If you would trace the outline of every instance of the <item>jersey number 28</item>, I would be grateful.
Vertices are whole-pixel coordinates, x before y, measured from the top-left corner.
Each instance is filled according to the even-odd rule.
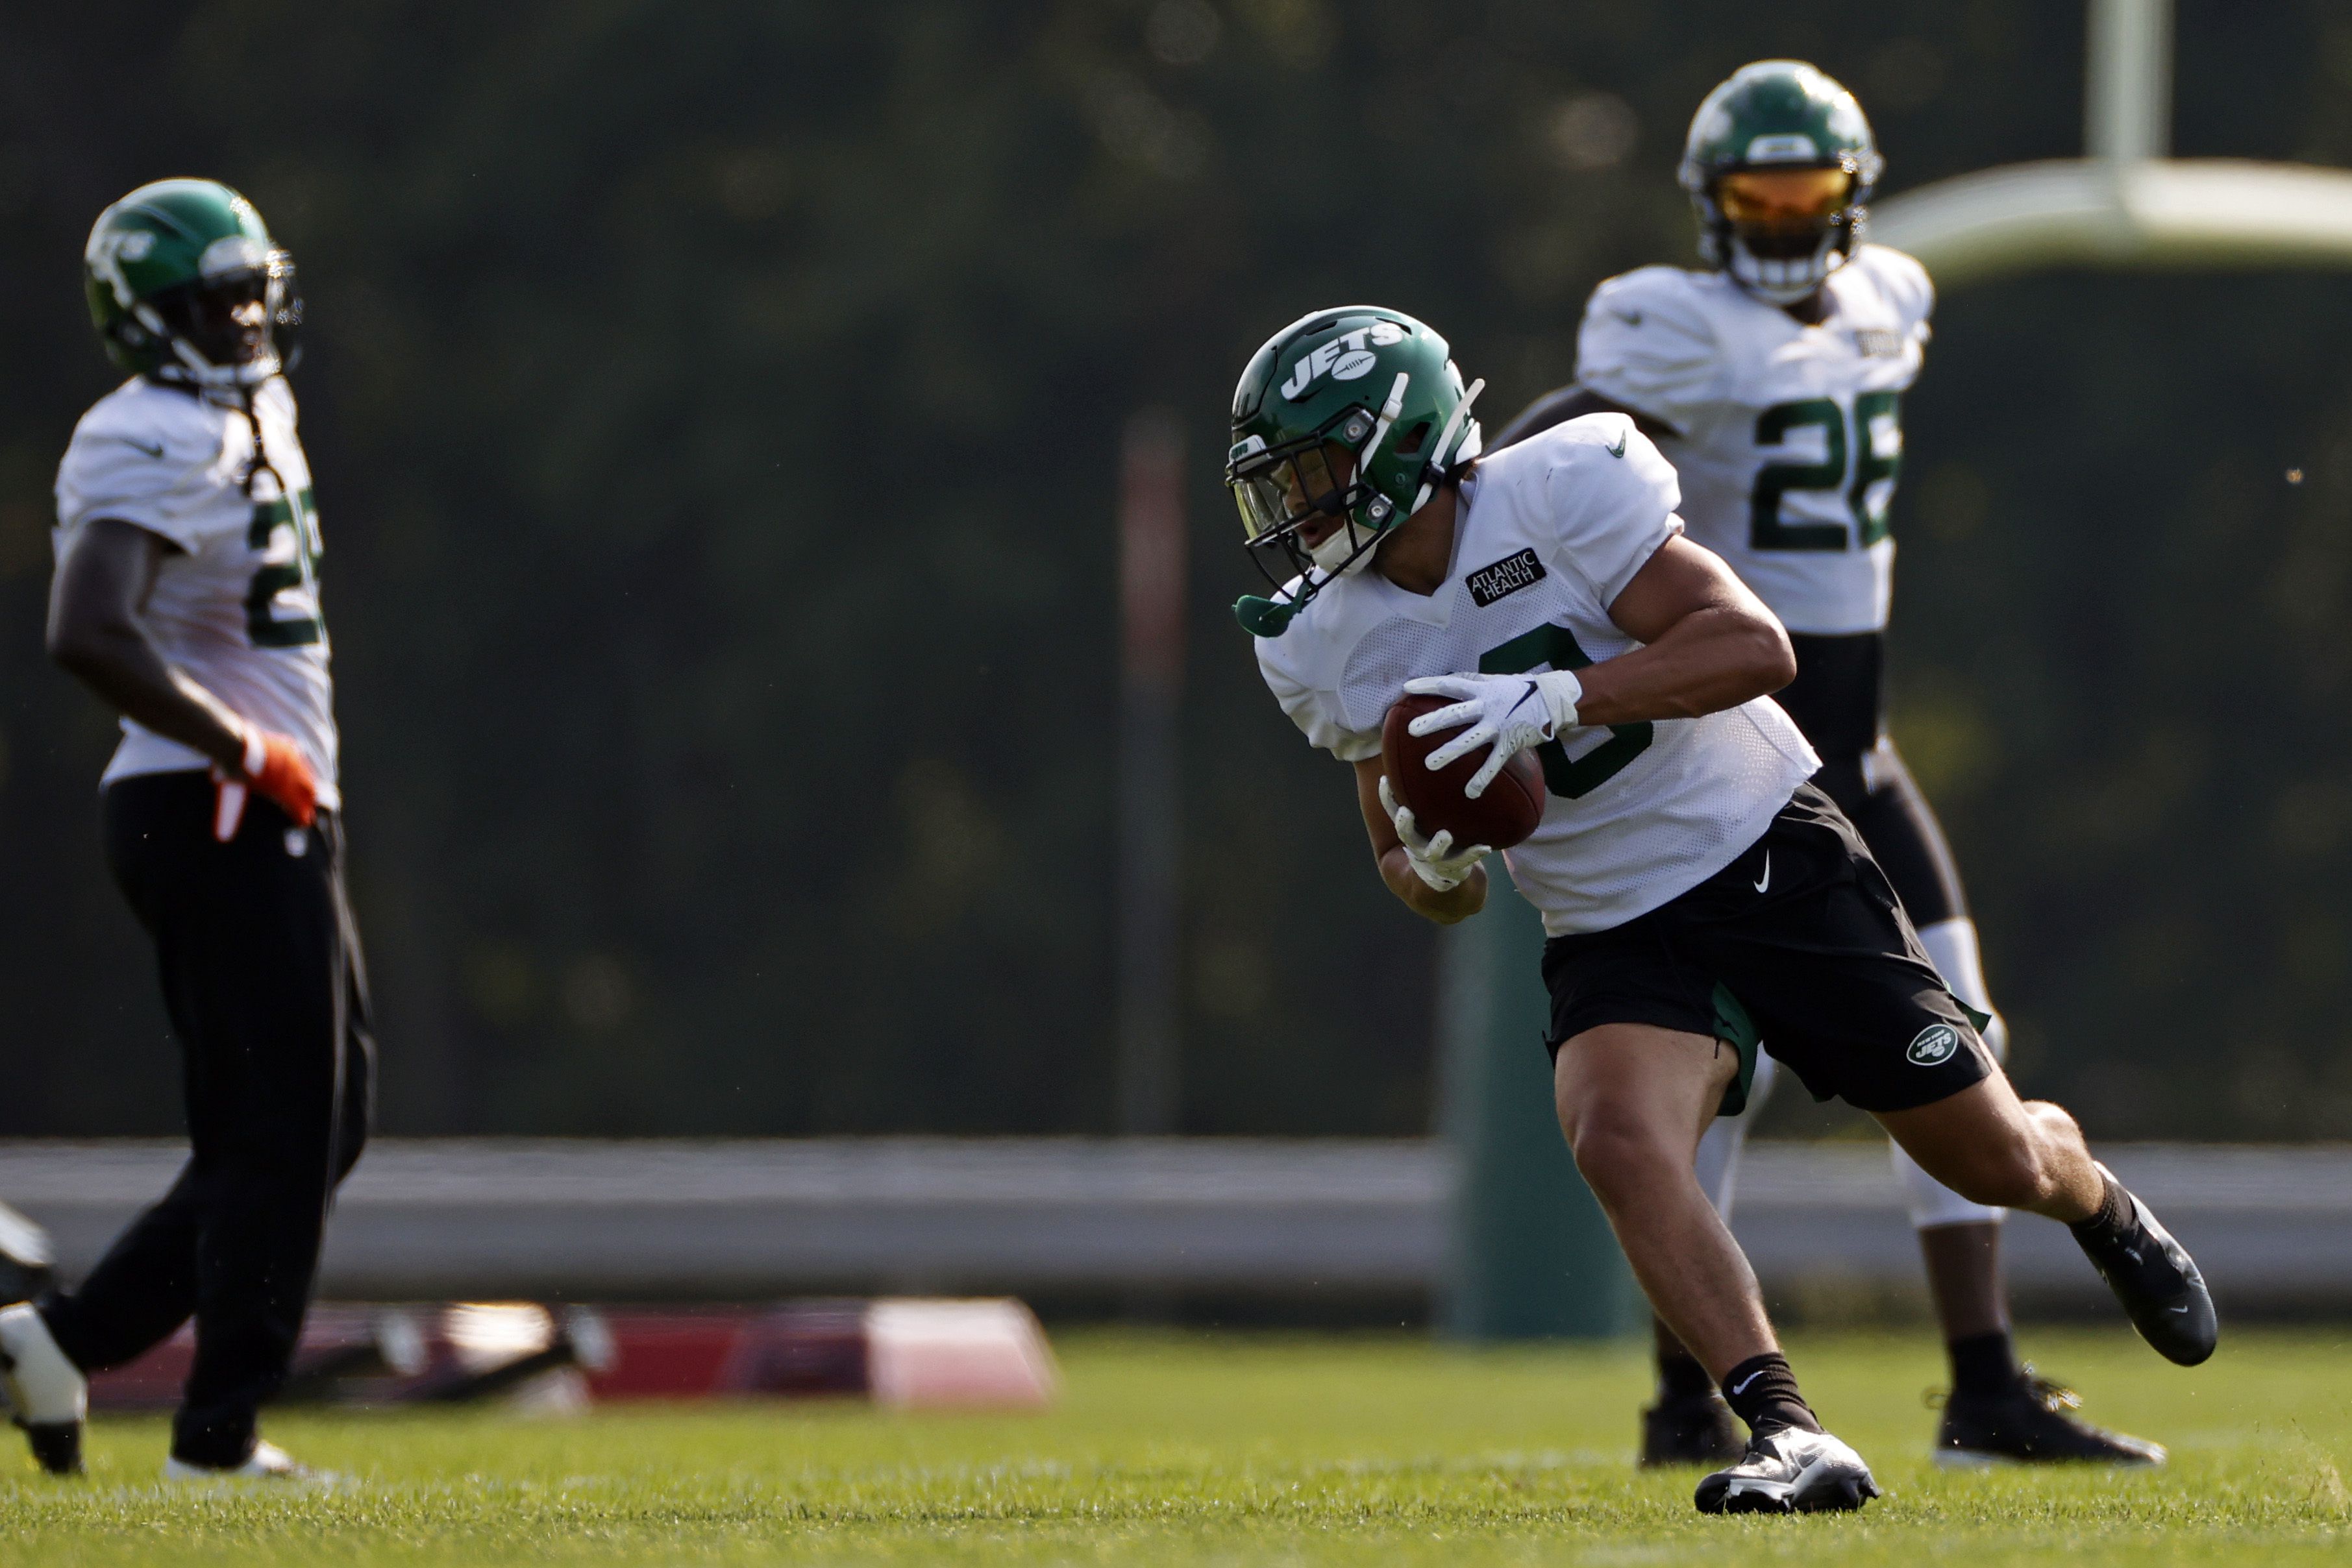
[[[1851,442],[1846,414],[1833,399],[1819,398],[1777,404],[1763,411],[1756,420],[1755,441],[1760,446],[1780,446],[1791,432],[1818,426],[1824,433],[1826,451],[1819,463],[1773,463],[1758,471],[1751,493],[1750,548],[1757,550],[1841,551],[1849,549],[1853,538],[1865,549],[1888,536],[1886,490],[1874,507],[1871,499],[1874,485],[1895,479],[1900,468],[1899,394],[1892,390],[1862,393],[1853,398]],[[1843,488],[1855,528],[1835,522],[1785,523],[1780,517],[1781,497],[1790,490],[1833,491]],[[1881,419],[1889,426],[1889,438],[1882,443],[1875,431]],[[1850,477],[1847,471],[1850,449],[1855,456]]]

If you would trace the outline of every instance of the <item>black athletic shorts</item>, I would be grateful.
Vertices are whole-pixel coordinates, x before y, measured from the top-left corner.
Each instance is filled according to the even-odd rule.
[[[1848,635],[1791,634],[1798,672],[1795,679],[1775,697],[1822,757],[1823,765],[1812,781],[1832,799],[1859,831],[1918,928],[1968,916],[1962,883],[1941,827],[1884,728],[1884,633],[1869,632]]]
[[[1551,1049],[1601,1024],[1638,1023],[1723,1039],[1717,983],[1738,998],[1776,1061],[1795,1071],[1817,1100],[1839,1097],[1864,1111],[1898,1111],[1942,1100],[1991,1074],[1992,1061],[1969,1013],[1943,985],[1885,876],[1853,826],[1823,791],[1803,784],[1761,837],[1726,869],[1660,907],[1611,930],[1554,937],[1547,941],[1542,969],[1552,1001]]]

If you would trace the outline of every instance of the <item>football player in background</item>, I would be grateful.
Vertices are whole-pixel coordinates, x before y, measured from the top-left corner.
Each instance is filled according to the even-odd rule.
[[[181,179],[141,186],[100,214],[84,254],[88,304],[110,357],[131,376],[82,417],[61,465],[48,643],[54,657],[121,715],[123,737],[101,779],[105,846],[111,873],[155,945],[167,1010],[182,1052],[191,1157],[174,1186],[125,1231],[79,1288],[0,1312],[0,1385],[45,1469],[79,1470],[85,1374],[131,1361],[194,1317],[196,1348],[163,1472],[169,1481],[319,1479],[258,1435],[257,1411],[285,1378],[307,1308],[331,1197],[361,1154],[370,1120],[373,1057],[360,946],[346,895],[329,646],[319,599],[320,525],[285,371],[300,314],[290,262],[245,198],[215,182]]]
[[[1425,758],[1436,770],[1484,750],[1474,795],[1521,748],[1535,749],[1547,789],[1540,825],[1506,857],[1517,887],[1543,912],[1557,1112],[1565,1135],[1654,1310],[1715,1381],[1751,1434],[1740,1458],[1700,1480],[1694,1501],[1705,1512],[1856,1509],[1878,1490],[1861,1457],[1822,1429],[1778,1346],[1748,1263],[1696,1175],[1694,1155],[1710,1119],[1738,1104],[1754,1059],[1726,1038],[1715,995],[1727,986],[1810,1089],[1868,1110],[1926,1166],[1976,1203],[2021,1206],[2066,1222],[2150,1344],[2182,1364],[2210,1356],[2216,1333],[2210,1300],[2189,1257],[2090,1154],[2063,1109],[2019,1101],[1970,1014],[1939,977],[1879,867],[1832,800],[1810,781],[1821,761],[1770,694],[1796,674],[1787,632],[1719,557],[1683,537],[1676,474],[1624,413],[1576,417],[1482,459],[1471,402],[1443,340],[1411,317],[1349,306],[1306,316],[1259,348],[1236,387],[1227,473],[1255,557],[1297,575],[1235,606],[1271,691],[1312,744],[1353,766],[1352,794],[1390,891],[1424,918],[1452,924],[1484,906],[1486,848],[1422,831],[1383,772],[1381,730],[1387,711],[1408,692],[1452,701],[1412,721],[1416,735],[1458,732]]]
[[[2005,1060],[2007,1033],[1990,1002],[1961,884],[1940,826],[1885,730],[1882,676],[1894,552],[1887,515],[1902,458],[1900,399],[1920,370],[1934,293],[1923,267],[1906,255],[1860,241],[1864,211],[1883,162],[1859,104],[1836,81],[1801,61],[1766,60],[1745,67],[1704,99],[1689,131],[1679,176],[1698,212],[1706,271],[1652,266],[1601,283],[1580,327],[1576,382],[1532,404],[1497,437],[1498,448],[1596,411],[1629,414],[1677,469],[1690,536],[1725,559],[1790,631],[1798,674],[1777,699],[1823,758],[1815,781],[1851,820],[1897,892],[1936,967],[1958,998],[1986,1018],[1985,1044]],[[1891,1151],[1919,1239],[1953,1375],[1934,1448],[1938,1462],[2089,1460],[2136,1465],[2161,1462],[2163,1448],[2076,1420],[2074,1396],[2017,1363],[1999,1266],[2000,1208],[1968,1201],[1928,1176],[1897,1143]],[[1643,1463],[1710,1462],[1738,1450],[1738,1433],[1705,1372],[1659,1324],[1657,1402],[1643,1414]],[[1743,1113],[1715,1124],[1699,1151],[1702,1181],[1727,1217],[1745,1132],[1772,1082],[1768,1062]]]

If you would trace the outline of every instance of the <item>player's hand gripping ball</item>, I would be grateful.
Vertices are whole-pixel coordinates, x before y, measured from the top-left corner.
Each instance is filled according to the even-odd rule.
[[[1509,848],[1528,840],[1540,823],[1547,799],[1539,761],[1530,749],[1517,749],[1507,758],[1499,772],[1475,800],[1465,794],[1468,784],[1488,760],[1489,749],[1482,746],[1433,770],[1427,766],[1428,758],[1457,737],[1458,729],[1414,737],[1409,727],[1412,719],[1454,706],[1448,696],[1408,695],[1391,706],[1382,724],[1382,762],[1396,801],[1410,810],[1422,831],[1433,836],[1443,830],[1452,832],[1454,844]]]

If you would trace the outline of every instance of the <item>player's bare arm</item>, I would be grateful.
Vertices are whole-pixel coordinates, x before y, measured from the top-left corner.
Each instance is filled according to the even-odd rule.
[[[215,762],[217,779],[247,783],[281,806],[299,826],[311,821],[320,789],[312,770],[292,738],[246,721],[186,672],[164,658],[142,622],[163,561],[177,547],[149,530],[119,519],[100,517],[78,528],[54,579],[47,638],[51,656],[123,716],[150,731],[189,747]],[[220,822],[224,838],[232,831],[242,797],[226,802]]]
[[[1784,627],[1714,554],[1676,535],[1662,544],[1608,608],[1611,621],[1640,644],[1627,653],[1576,671],[1554,670],[1533,677],[1461,674],[1419,678],[1406,684],[1409,693],[1457,699],[1452,705],[1412,720],[1412,733],[1422,736],[1459,728],[1459,734],[1427,759],[1433,769],[1485,747],[1489,758],[1465,788],[1471,797],[1480,796],[1515,751],[1580,727],[1702,717],[1727,710],[1782,688],[1795,676],[1795,659]]]
[[[1382,880],[1391,892],[1412,911],[1439,925],[1452,925],[1479,912],[1486,903],[1488,883],[1484,867],[1473,862],[1460,882],[1450,888],[1439,889],[1416,870],[1383,795],[1384,762],[1376,757],[1354,763],[1357,798]]]
[[[247,727],[225,704],[161,654],[141,622],[164,556],[175,548],[159,536],[128,522],[100,517],[80,528],[54,577],[46,641],[50,656],[120,713],[152,731],[193,747],[231,773],[243,769]]]
[[[1643,646],[1579,672],[1581,694],[1575,706],[1579,722],[1595,726],[1704,716],[1778,691],[1794,678],[1796,664],[1788,634],[1775,616],[1717,555],[1678,536],[1664,543],[1610,606],[1611,619]]]

